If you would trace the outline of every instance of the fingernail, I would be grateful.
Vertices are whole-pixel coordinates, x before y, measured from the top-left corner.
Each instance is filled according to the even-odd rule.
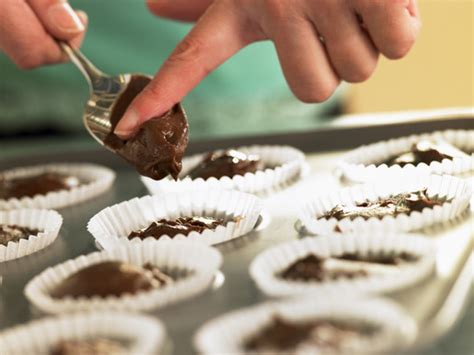
[[[81,21],[79,17],[67,2],[61,2],[54,5],[49,8],[48,13],[49,17],[54,25],[61,31],[73,33],[78,32],[82,32],[85,28]]]
[[[133,109],[129,109],[125,114],[119,122],[119,123],[115,129],[114,132],[116,135],[122,138],[127,138],[132,134],[136,127],[139,123],[139,116],[137,112]]]

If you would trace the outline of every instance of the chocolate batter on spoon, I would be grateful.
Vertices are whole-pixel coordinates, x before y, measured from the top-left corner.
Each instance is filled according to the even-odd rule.
[[[127,140],[120,139],[113,131],[133,99],[144,89],[151,79],[144,76],[133,76],[127,88],[120,96],[113,108],[110,119],[112,126],[112,131],[104,140],[105,145],[135,167],[140,174],[158,180],[170,175],[176,180],[182,167],[181,161],[188,143],[188,125],[185,113],[181,105],[177,104],[169,111],[160,117],[153,118],[144,123],[135,135]]]

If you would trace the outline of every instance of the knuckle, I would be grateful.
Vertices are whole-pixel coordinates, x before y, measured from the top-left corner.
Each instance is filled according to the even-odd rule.
[[[203,48],[204,46],[202,42],[196,38],[189,36],[181,41],[173,52],[169,59],[169,62],[172,63],[193,62],[199,59],[199,58],[203,52]]]
[[[279,11],[283,9],[284,7],[284,0],[261,0],[264,5],[266,9],[271,10],[277,10]]]
[[[188,36],[178,45],[167,61],[166,66],[172,67],[189,68],[193,68],[194,74],[199,74],[198,76],[204,77],[209,74],[212,70],[206,58],[206,45],[199,39],[192,36]]]
[[[288,16],[289,8],[287,3],[286,5],[284,0],[262,0],[263,7],[268,15],[269,15],[277,19],[283,19]]]
[[[143,98],[150,98],[154,100],[161,99],[163,95],[163,93],[161,89],[160,91],[160,86],[155,83],[153,80],[149,85],[147,85],[143,92],[140,96]]]

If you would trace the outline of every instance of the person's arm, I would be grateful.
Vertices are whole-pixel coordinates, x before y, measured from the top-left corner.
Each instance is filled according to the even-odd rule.
[[[134,134],[142,123],[151,118],[162,114],[179,101],[206,76],[242,48],[256,41],[273,40],[286,79],[295,96],[305,102],[320,102],[329,98],[341,81],[360,82],[367,80],[374,71],[380,53],[393,60],[405,56],[414,43],[421,25],[415,0],[195,0],[191,2],[184,0],[147,0],[148,7],[157,15],[188,21],[200,18],[193,29],[181,42],[159,70],[152,81],[140,95],[136,97],[115,129],[115,133],[123,138],[127,138]]]
[[[0,0],[0,49],[19,67],[23,69],[30,69],[49,64],[57,63],[65,60],[66,58],[52,36],[58,39],[68,41],[74,46],[78,47],[82,41],[87,23],[87,15],[83,12],[73,10],[66,0]]]

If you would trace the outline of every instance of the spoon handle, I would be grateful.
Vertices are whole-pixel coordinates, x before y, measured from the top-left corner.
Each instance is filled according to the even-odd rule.
[[[83,55],[81,51],[72,47],[67,43],[63,41],[58,41],[58,44],[76,66],[83,74],[89,83],[91,90],[99,83],[103,81],[104,77],[109,77],[97,68]]]

